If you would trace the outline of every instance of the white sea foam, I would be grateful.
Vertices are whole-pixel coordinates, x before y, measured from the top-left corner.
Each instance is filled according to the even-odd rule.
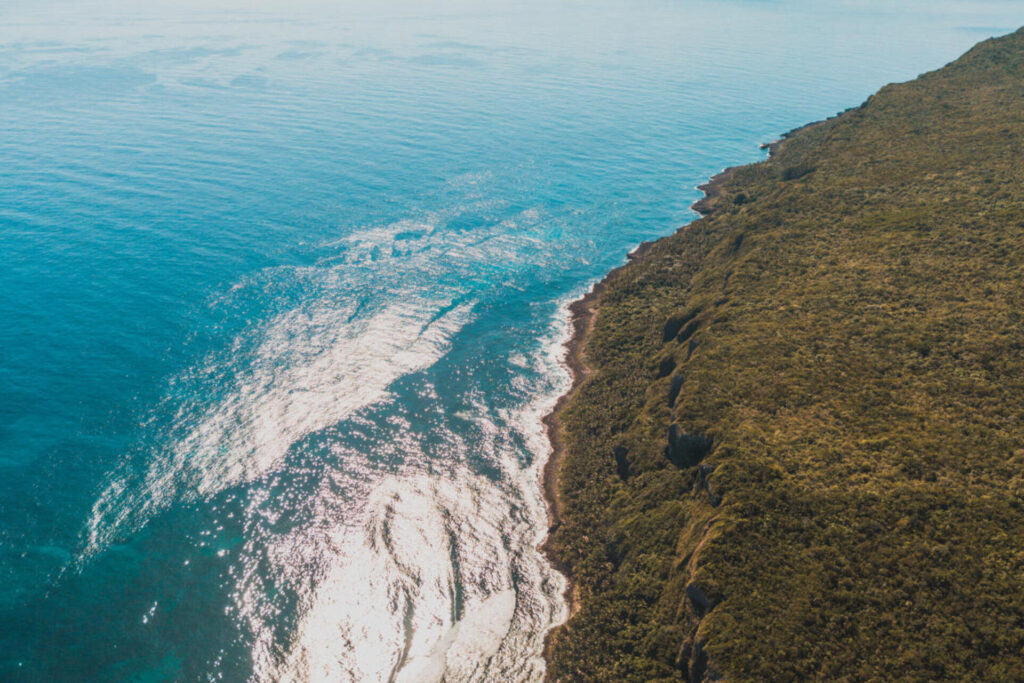
[[[372,316],[349,321],[356,307],[338,308],[325,302],[284,312],[259,331],[255,350],[247,359],[232,357],[231,364],[245,363],[244,369],[217,369],[229,387],[220,400],[206,404],[189,404],[179,409],[178,424],[191,426],[180,439],[150,461],[142,489],[121,478],[115,478],[95,504],[90,527],[89,554],[96,551],[131,518],[148,516],[175,499],[207,496],[233,485],[256,479],[280,463],[290,446],[305,436],[340,421],[354,411],[386,399],[388,386],[401,376],[428,367],[445,353],[451,337],[471,318],[473,304],[399,298]]]
[[[564,342],[570,330],[564,305],[542,354],[529,359],[546,386],[521,387],[533,399],[509,411],[492,411],[479,401],[460,418],[475,422],[477,438],[468,443],[457,438],[446,468],[438,472],[413,439],[403,446],[408,465],[396,471],[333,471],[333,484],[317,498],[324,507],[314,518],[335,522],[296,529],[284,538],[263,537],[252,545],[253,555],[244,560],[257,587],[237,594],[238,610],[258,639],[253,654],[259,681],[431,681],[536,680],[543,676],[542,646],[546,631],[567,617],[563,579],[537,550],[546,533],[547,514],[539,476],[551,448],[541,421],[570,382],[563,362]],[[281,565],[270,574],[283,575],[304,563],[313,579],[303,602],[302,616],[285,656],[275,654],[272,612],[264,603],[268,591],[254,568],[267,546]],[[483,457],[503,470],[499,478],[474,475],[465,464],[467,456]],[[528,467],[520,466],[515,455],[517,434],[535,456]],[[365,495],[339,495],[339,491],[359,488]]]
[[[282,663],[258,656],[257,673],[262,680],[302,681],[385,680],[428,681],[442,679],[463,680],[484,667],[512,624],[515,602],[511,571],[515,561],[502,539],[521,534],[508,514],[508,502],[503,491],[481,477],[464,473],[456,475],[411,474],[388,476],[377,482],[364,511],[364,522],[357,528],[341,525],[330,532],[329,557],[321,559],[328,568],[311,595],[293,643]]]
[[[314,267],[276,269],[233,289],[221,306],[253,294],[284,297],[280,313],[241,333],[224,356],[212,356],[182,382],[193,387],[178,407],[166,449],[147,457],[144,477],[117,474],[94,506],[86,558],[175,501],[212,499],[231,487],[244,485],[243,542],[232,554],[233,612],[250,644],[257,681],[406,681],[533,680],[543,676],[542,646],[547,629],[565,619],[564,582],[538,550],[548,527],[539,474],[550,448],[540,420],[569,385],[560,353],[568,329],[561,315],[542,354],[511,354],[513,405],[494,406],[481,386],[463,397],[469,407],[434,416],[438,422],[414,427],[394,406],[385,409],[395,382],[432,366],[449,351],[453,338],[474,318],[475,300],[463,283],[475,277],[479,263],[503,265],[543,258],[529,234],[518,234],[507,222],[474,232],[438,234],[435,220],[405,221],[358,231],[327,247],[341,247]],[[369,453],[331,439],[339,427],[370,429]],[[290,470],[293,461],[312,474],[300,484],[281,487],[276,474]],[[416,395],[427,402],[440,400],[435,385],[424,379],[416,384]],[[307,451],[303,440],[316,433],[320,451]]]
[[[238,611],[258,640],[253,652],[257,679],[267,681],[410,681],[535,680],[544,673],[541,652],[545,631],[564,619],[563,582],[537,550],[547,520],[533,467],[521,470],[507,452],[503,456],[507,476],[497,480],[472,473],[459,459],[443,472],[427,472],[424,460],[396,472],[335,473],[334,492],[346,486],[368,490],[365,501],[354,508],[347,502],[359,496],[320,497],[328,507],[337,506],[333,514],[316,515],[318,520],[344,519],[325,529],[319,524],[298,528],[283,538],[263,537],[251,547],[253,554],[243,559],[247,576],[257,585],[236,595]],[[255,569],[265,553],[282,564],[270,573],[282,577],[304,562],[315,577],[303,602],[302,616],[285,656],[275,654],[272,611],[264,602],[269,592]],[[507,447],[500,425],[490,422],[485,439],[463,448],[476,451]]]

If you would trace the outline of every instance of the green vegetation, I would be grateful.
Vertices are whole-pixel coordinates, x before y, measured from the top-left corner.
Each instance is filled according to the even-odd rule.
[[[548,549],[573,580],[576,613],[549,641],[549,676],[557,680],[908,681],[949,680],[1024,681],[1024,30],[977,46],[958,61],[909,83],[887,86],[860,107],[792,134],[767,162],[733,170],[713,194],[711,214],[658,243],[610,279],[595,300],[599,310],[583,350],[590,372],[558,417],[565,451],[557,470],[561,518]]]

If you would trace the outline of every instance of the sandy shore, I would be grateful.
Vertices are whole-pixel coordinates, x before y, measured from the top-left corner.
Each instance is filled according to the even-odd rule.
[[[547,549],[550,537],[561,524],[562,506],[559,494],[560,488],[559,471],[565,450],[560,417],[578,388],[588,377],[591,371],[585,359],[586,344],[599,311],[599,300],[606,289],[629,266],[645,257],[658,240],[642,243],[627,255],[627,263],[612,270],[585,295],[568,306],[572,333],[565,343],[565,363],[571,375],[571,387],[559,398],[551,411],[543,420],[552,449],[542,473],[542,487],[548,510],[548,539],[541,548],[555,568],[565,576],[567,581],[565,598],[570,620],[578,608],[578,601],[569,572],[559,564]],[[690,207],[703,218],[713,213],[716,204],[723,194],[723,187],[741,165],[724,169],[697,188],[705,195]],[[793,134],[822,122],[814,122],[795,129],[764,145],[771,158]],[[545,636],[545,659],[553,635],[558,627],[554,627]],[[692,221],[676,230],[681,231],[692,225]]]
[[[627,263],[612,270],[584,296],[570,304],[569,311],[572,332],[565,344],[565,363],[569,369],[571,377],[571,387],[559,398],[551,412],[542,419],[552,445],[552,452],[544,466],[543,477],[544,494],[548,504],[549,518],[549,531],[553,531],[560,523],[561,505],[558,494],[558,470],[564,450],[559,417],[580,384],[588,377],[590,372],[584,357],[584,346],[597,314],[597,303],[604,290],[628,264],[642,257],[655,242],[643,242],[629,254]]]
[[[561,524],[562,505],[559,494],[559,471],[565,448],[561,432],[560,417],[580,385],[591,374],[585,359],[585,346],[599,310],[599,301],[606,288],[630,265],[646,256],[657,240],[642,243],[627,255],[627,263],[612,270],[587,293],[568,307],[572,330],[569,338],[565,343],[565,362],[571,374],[571,386],[557,401],[552,411],[542,419],[553,448],[542,473],[542,486],[548,509],[549,537]],[[705,195],[690,207],[704,218],[713,212],[717,201],[722,195],[722,187],[742,165],[725,169],[697,187]],[[571,580],[563,567],[559,566],[550,553],[546,553],[552,564],[568,578],[566,599],[570,617],[575,613],[576,607]],[[793,130],[766,145],[770,156],[775,154],[790,136],[820,122],[815,122]],[[677,232],[686,228],[692,222],[679,228]]]
[[[559,398],[554,407],[543,419],[552,447],[552,451],[543,469],[543,487],[549,513],[549,532],[553,532],[560,524],[561,504],[559,497],[558,471],[564,451],[564,443],[561,436],[560,415],[581,383],[589,376],[590,370],[585,361],[585,344],[598,312],[598,302],[603,292],[620,273],[632,263],[643,258],[656,242],[644,242],[627,255],[628,262],[612,270],[585,295],[571,304],[568,308],[572,330],[569,338],[565,343],[565,362],[571,374],[571,385],[568,391]],[[721,194],[720,186],[730,178],[736,167],[731,167],[714,176],[706,183],[697,187],[706,195],[690,207],[703,217],[712,212],[714,202]]]

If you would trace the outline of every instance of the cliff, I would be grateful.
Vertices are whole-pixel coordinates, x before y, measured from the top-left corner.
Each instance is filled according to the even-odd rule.
[[[559,501],[547,550],[572,581],[575,613],[548,641],[549,678],[568,681],[1024,680],[1024,30],[977,46],[954,63],[905,84],[888,85],[857,109],[795,132],[763,163],[729,170],[699,208],[710,214],[646,248],[577,307],[576,365],[587,370],[552,420],[560,452],[547,482]]]

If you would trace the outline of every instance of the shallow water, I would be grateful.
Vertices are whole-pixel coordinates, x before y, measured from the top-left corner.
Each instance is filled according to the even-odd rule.
[[[540,677],[543,633],[564,618],[563,580],[536,550],[547,524],[537,476],[548,449],[539,420],[568,382],[559,360],[564,306],[638,244],[688,223],[696,185],[724,166],[759,159],[757,143],[860,102],[881,85],[942,65],[984,37],[1008,32],[1024,21],[1016,2],[842,3],[740,1],[345,3],[212,1],[139,3],[115,2],[14,2],[0,6],[0,632],[1,680],[523,680]]]

